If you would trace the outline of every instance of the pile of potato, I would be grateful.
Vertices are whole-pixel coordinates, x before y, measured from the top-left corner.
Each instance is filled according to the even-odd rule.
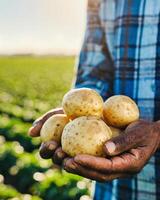
[[[116,95],[109,98],[104,102],[101,96],[94,90],[86,88],[79,89],[74,89],[69,91],[64,97],[62,102],[62,106],[65,114],[57,114],[48,119],[43,126],[40,133],[42,141],[44,142],[53,140],[58,142],[62,147],[63,151],[72,157],[78,154],[87,154],[97,156],[104,156],[103,147],[105,142],[113,137],[115,137],[122,133],[124,128],[131,123],[139,119],[139,110],[137,106],[134,101],[130,98],[126,96],[122,95]]]

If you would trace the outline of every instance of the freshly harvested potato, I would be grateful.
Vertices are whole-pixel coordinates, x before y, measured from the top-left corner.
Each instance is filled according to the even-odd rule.
[[[69,118],[74,119],[81,116],[95,116],[100,118],[103,114],[103,100],[101,96],[94,90],[87,88],[82,88],[80,89],[74,89],[69,91],[64,97],[62,103],[63,109],[66,114]]]
[[[73,157],[79,154],[87,154],[97,156],[104,156],[103,147],[104,143],[112,137],[112,133],[110,129],[105,123],[104,121],[96,117],[88,116],[84,116],[75,119],[67,124],[64,129],[62,134],[61,141],[63,151],[67,153],[69,156]]]
[[[40,133],[41,139],[44,142],[51,141],[53,140],[59,143],[61,142],[61,137],[63,130],[65,126],[69,121],[68,117],[64,114],[55,114],[46,121],[43,126]]]
[[[120,127],[118,128],[124,127],[135,121],[139,119],[139,111],[138,107],[134,101],[129,97],[122,95],[115,95],[106,100],[106,101],[104,104],[104,109],[103,113],[104,119],[107,124],[116,127]]]
[[[123,133],[124,132],[120,129],[110,126],[109,126],[111,130],[112,134],[112,137],[116,137]]]

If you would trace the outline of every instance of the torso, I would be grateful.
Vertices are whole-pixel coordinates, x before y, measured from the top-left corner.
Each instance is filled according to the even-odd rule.
[[[114,61],[115,70],[114,89],[114,94],[124,94],[130,96],[136,101],[140,109],[141,117],[150,120],[156,120],[160,119],[160,0],[103,0],[100,4],[100,19],[104,29],[106,42],[107,45]],[[111,183],[102,184],[98,184],[96,190],[96,200],[107,200],[111,199],[118,200],[122,199],[127,200],[137,199],[138,200],[149,200],[160,199],[160,153],[158,152],[151,159],[141,172],[135,178],[126,180],[116,180]]]

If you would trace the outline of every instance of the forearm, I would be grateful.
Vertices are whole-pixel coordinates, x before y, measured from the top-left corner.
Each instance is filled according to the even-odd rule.
[[[83,44],[79,58],[77,69],[76,79],[74,83],[73,87],[78,88],[82,87],[86,87],[94,89],[105,99],[110,96],[112,95],[113,87],[114,71],[113,60],[111,56],[106,43],[105,32],[104,28],[102,25],[101,20],[99,14],[99,9],[100,3],[96,4],[92,2],[94,1],[88,1],[87,23],[85,35],[85,36]]]
[[[108,97],[112,95],[113,77],[113,69],[111,69],[111,65],[110,64],[107,68],[107,62],[105,58],[104,60],[98,63],[97,65],[95,64],[89,67],[87,67],[84,63],[84,66],[82,62],[79,63],[76,80],[74,86],[76,88],[86,87],[94,89],[102,96],[104,100]],[[96,56],[96,51],[95,54]]]

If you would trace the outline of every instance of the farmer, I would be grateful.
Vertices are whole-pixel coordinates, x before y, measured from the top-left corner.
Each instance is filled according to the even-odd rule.
[[[55,142],[47,142],[41,146],[40,153],[43,158],[53,158],[54,162],[64,167],[69,172],[81,175],[82,176],[97,181],[94,193],[94,200],[156,200],[160,199],[160,151],[158,150],[160,146],[160,118],[160,0],[89,0],[88,7],[87,28],[84,43],[80,54],[75,87],[86,87],[96,89],[106,100],[110,95],[123,94],[129,96],[134,99],[139,106],[142,120],[132,124],[130,128],[126,133],[115,138],[105,144],[105,148],[106,158],[101,158],[85,155],[80,155],[73,158],[66,158],[65,154]],[[31,136],[39,136],[40,129],[47,118],[56,113],[62,113],[62,109],[57,109],[49,112],[36,121],[29,132]]]

